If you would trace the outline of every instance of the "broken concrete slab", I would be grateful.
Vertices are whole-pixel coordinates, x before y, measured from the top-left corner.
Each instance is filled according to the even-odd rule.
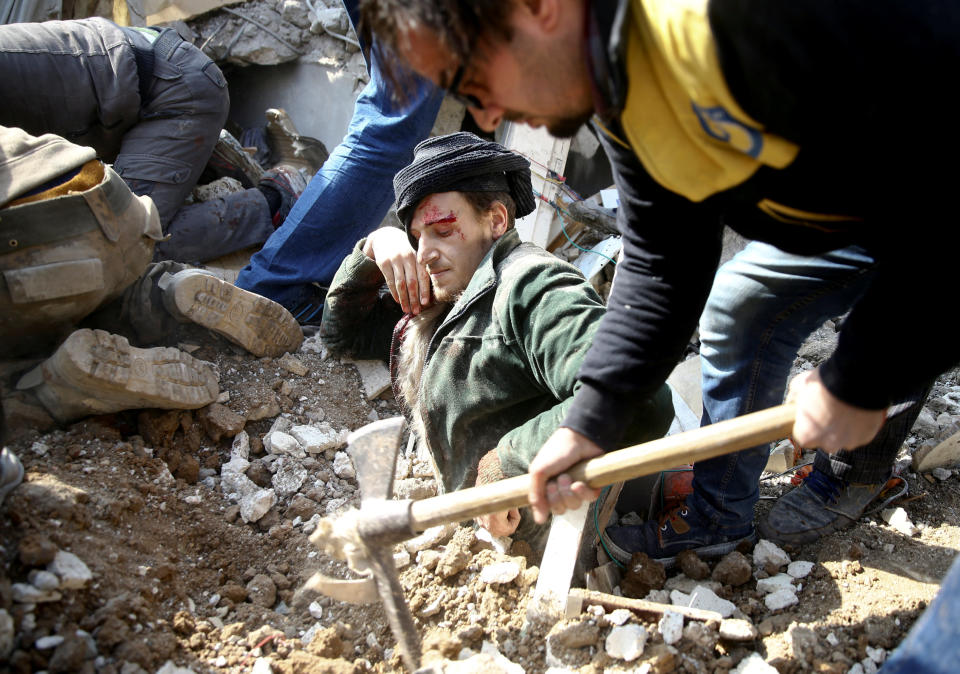
[[[386,365],[381,360],[347,360],[346,362],[352,363],[356,368],[361,378],[362,384],[367,400],[373,400],[378,397],[391,386],[390,372]]]

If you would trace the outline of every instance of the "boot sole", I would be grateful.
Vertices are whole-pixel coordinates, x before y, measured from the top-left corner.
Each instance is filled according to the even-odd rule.
[[[218,377],[209,366],[176,348],[160,347],[145,349],[131,347],[126,338],[100,330],[76,330],[42,366],[44,383],[37,389],[37,395],[52,414],[62,420],[98,413],[108,413],[137,408],[194,409],[213,403],[219,395]]]
[[[275,357],[297,350],[303,339],[302,329],[292,315],[278,303],[240,288],[207,273],[197,270],[188,270],[176,274],[165,292],[173,294],[172,300],[179,312],[191,321],[214,331],[258,357]]]

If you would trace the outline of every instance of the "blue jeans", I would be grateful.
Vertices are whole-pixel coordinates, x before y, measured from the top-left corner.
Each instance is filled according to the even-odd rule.
[[[874,261],[863,249],[852,247],[812,257],[787,254],[770,245],[753,242],[719,269],[700,323],[703,408],[702,426],[781,404],[791,367],[804,340],[828,319],[844,314],[857,300],[872,280]],[[752,522],[754,506],[759,496],[758,481],[769,456],[768,444],[694,464],[693,500],[687,502],[720,529],[738,530]],[[898,442],[889,456],[889,443],[879,438],[866,447],[838,454],[847,456],[847,463],[865,466],[863,475],[835,475],[854,481],[874,482],[885,478],[899,446]],[[831,458],[819,451],[821,466],[830,471]],[[865,479],[865,473],[887,471],[875,479]]]
[[[960,556],[954,560],[936,596],[901,643],[880,669],[880,674],[945,674],[956,671],[957,662],[960,657],[960,643],[957,638],[957,626],[960,622]]]
[[[241,272],[236,284],[240,287],[267,297],[291,309],[315,296],[314,283],[328,286],[340,264],[358,240],[377,228],[394,200],[392,180],[396,173],[411,162],[415,146],[430,133],[443,98],[443,92],[424,79],[419,79],[405,104],[397,106],[380,70],[378,49],[370,49],[370,81],[356,101],[353,117],[345,137],[310,182],[281,227],[272,235]],[[353,21],[357,20],[356,3],[344,2]]]

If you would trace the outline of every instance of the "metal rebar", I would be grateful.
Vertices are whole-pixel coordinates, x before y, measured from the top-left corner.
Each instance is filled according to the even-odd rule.
[[[272,36],[298,55],[302,55],[302,52],[296,47],[292,45],[270,28],[255,20],[242,14],[239,12],[228,7],[223,7],[222,10],[249,22],[263,30]]]

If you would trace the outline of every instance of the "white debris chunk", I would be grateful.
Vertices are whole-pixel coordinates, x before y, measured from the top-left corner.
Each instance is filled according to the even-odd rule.
[[[683,616],[677,612],[671,611],[665,611],[658,623],[658,629],[665,643],[669,645],[675,644],[682,638],[683,628]]]
[[[240,504],[240,515],[244,522],[254,522],[260,519],[275,505],[277,498],[273,489],[258,489],[258,490],[245,494],[241,497]]]
[[[504,584],[512,582],[520,573],[520,566],[516,562],[510,561],[488,564],[481,571],[480,578],[482,582],[489,584]]]
[[[27,604],[30,603],[41,603],[57,601],[61,600],[61,593],[53,591],[42,591],[27,583],[14,583],[11,587],[11,594],[12,598],[15,602]]]
[[[739,642],[751,641],[757,638],[758,634],[757,629],[749,620],[728,618],[721,621],[719,632],[721,638]]]
[[[868,658],[878,665],[882,664],[885,660],[887,656],[887,653],[885,649],[881,647],[872,647],[868,645],[866,648],[866,653]]]
[[[780,567],[788,565],[791,561],[789,555],[774,543],[765,539],[761,539],[756,545],[753,552],[753,556],[754,566],[762,568],[770,564]]]
[[[275,492],[279,498],[285,498],[298,492],[308,477],[308,471],[303,467],[299,461],[293,460],[287,457],[282,457],[276,461],[277,469],[272,478],[272,482]]]
[[[885,522],[900,533],[911,537],[917,534],[918,530],[909,517],[906,511],[901,507],[889,508],[882,511],[882,516]]]
[[[796,579],[800,579],[804,578],[810,574],[814,566],[814,563],[809,561],[794,561],[789,564],[787,570],[787,574]]]
[[[642,655],[647,639],[647,632],[642,626],[635,624],[613,627],[605,640],[605,651],[611,657],[630,662],[637,659]]]
[[[798,599],[795,593],[790,590],[780,590],[769,594],[765,597],[764,602],[768,609],[772,611],[781,609],[798,603]]]
[[[272,674],[273,671],[271,658],[265,657],[258,657],[255,661],[250,674]]]
[[[952,471],[948,469],[942,467],[938,467],[931,470],[932,474],[936,479],[940,481],[944,481],[948,479],[952,476]]]
[[[788,590],[792,592],[796,591],[793,585],[794,576],[784,573],[780,573],[776,575],[766,578],[759,579],[757,582],[757,591],[762,594],[769,594],[784,590]]]
[[[694,608],[705,610],[714,611],[718,613],[725,618],[730,617],[736,609],[736,606],[731,602],[716,595],[713,591],[706,587],[702,586],[698,586],[690,596],[688,606]]]
[[[418,536],[405,542],[404,545],[405,549],[412,554],[437,546],[445,542],[452,536],[455,529],[455,525],[447,524],[442,524],[428,529]]]
[[[488,543],[492,546],[494,550],[501,554],[506,554],[512,544],[512,540],[509,536],[503,537],[496,537],[483,527],[480,527],[475,530],[475,536],[477,540]]]
[[[361,379],[362,384],[367,400],[373,400],[390,387],[391,383],[390,371],[381,360],[356,360],[351,362],[355,366]]]
[[[236,459],[249,460],[249,450],[250,452],[249,436],[247,432],[242,429],[233,439],[231,447],[231,460]]]
[[[441,606],[441,598],[439,597],[422,609],[420,613],[422,617],[430,617],[440,612]]]
[[[495,645],[487,641],[482,642],[480,655],[491,657],[495,664],[503,674],[523,674],[526,672],[521,665],[513,662],[499,652]],[[484,671],[490,671],[490,668],[484,668]]]
[[[624,624],[629,620],[632,615],[631,611],[627,609],[615,609],[605,616],[606,621],[612,625],[619,626]]]
[[[308,607],[308,611],[312,617],[316,620],[321,620],[323,615],[323,608],[318,602],[314,601]]]
[[[326,422],[322,422],[318,426],[300,425],[292,427],[289,431],[290,435],[295,438],[306,452],[312,454],[318,454],[330,449],[336,449],[340,447],[343,441],[342,434]]]
[[[349,456],[346,452],[336,452],[334,460],[333,467],[334,472],[338,477],[346,479],[352,479],[356,477],[355,469]]]
[[[398,552],[395,552],[393,556],[394,560],[395,568],[400,569],[404,568],[411,563],[411,554],[404,549]]]
[[[231,460],[221,465],[221,478],[231,474],[238,474],[243,475],[250,465],[250,463],[247,459],[236,456],[231,458]]]
[[[760,654],[756,653],[752,653],[739,663],[737,667],[730,671],[730,674],[778,674],[778,670],[766,662]]]
[[[288,455],[297,458],[305,458],[306,453],[296,438],[284,432],[278,431],[268,434],[269,439],[270,452],[274,454]]]
[[[60,578],[55,574],[49,571],[34,569],[29,572],[28,579],[31,585],[44,592],[54,591],[60,588]]]
[[[47,570],[57,575],[60,579],[60,589],[83,589],[93,577],[92,573],[85,563],[78,557],[72,553],[61,550],[56,553],[54,560],[48,565]]]
[[[65,639],[62,635],[51,635],[38,638],[34,643],[34,647],[38,650],[42,650],[53,649],[62,644]]]
[[[826,641],[833,647],[838,646],[840,642],[837,636],[831,631],[826,637]]]

